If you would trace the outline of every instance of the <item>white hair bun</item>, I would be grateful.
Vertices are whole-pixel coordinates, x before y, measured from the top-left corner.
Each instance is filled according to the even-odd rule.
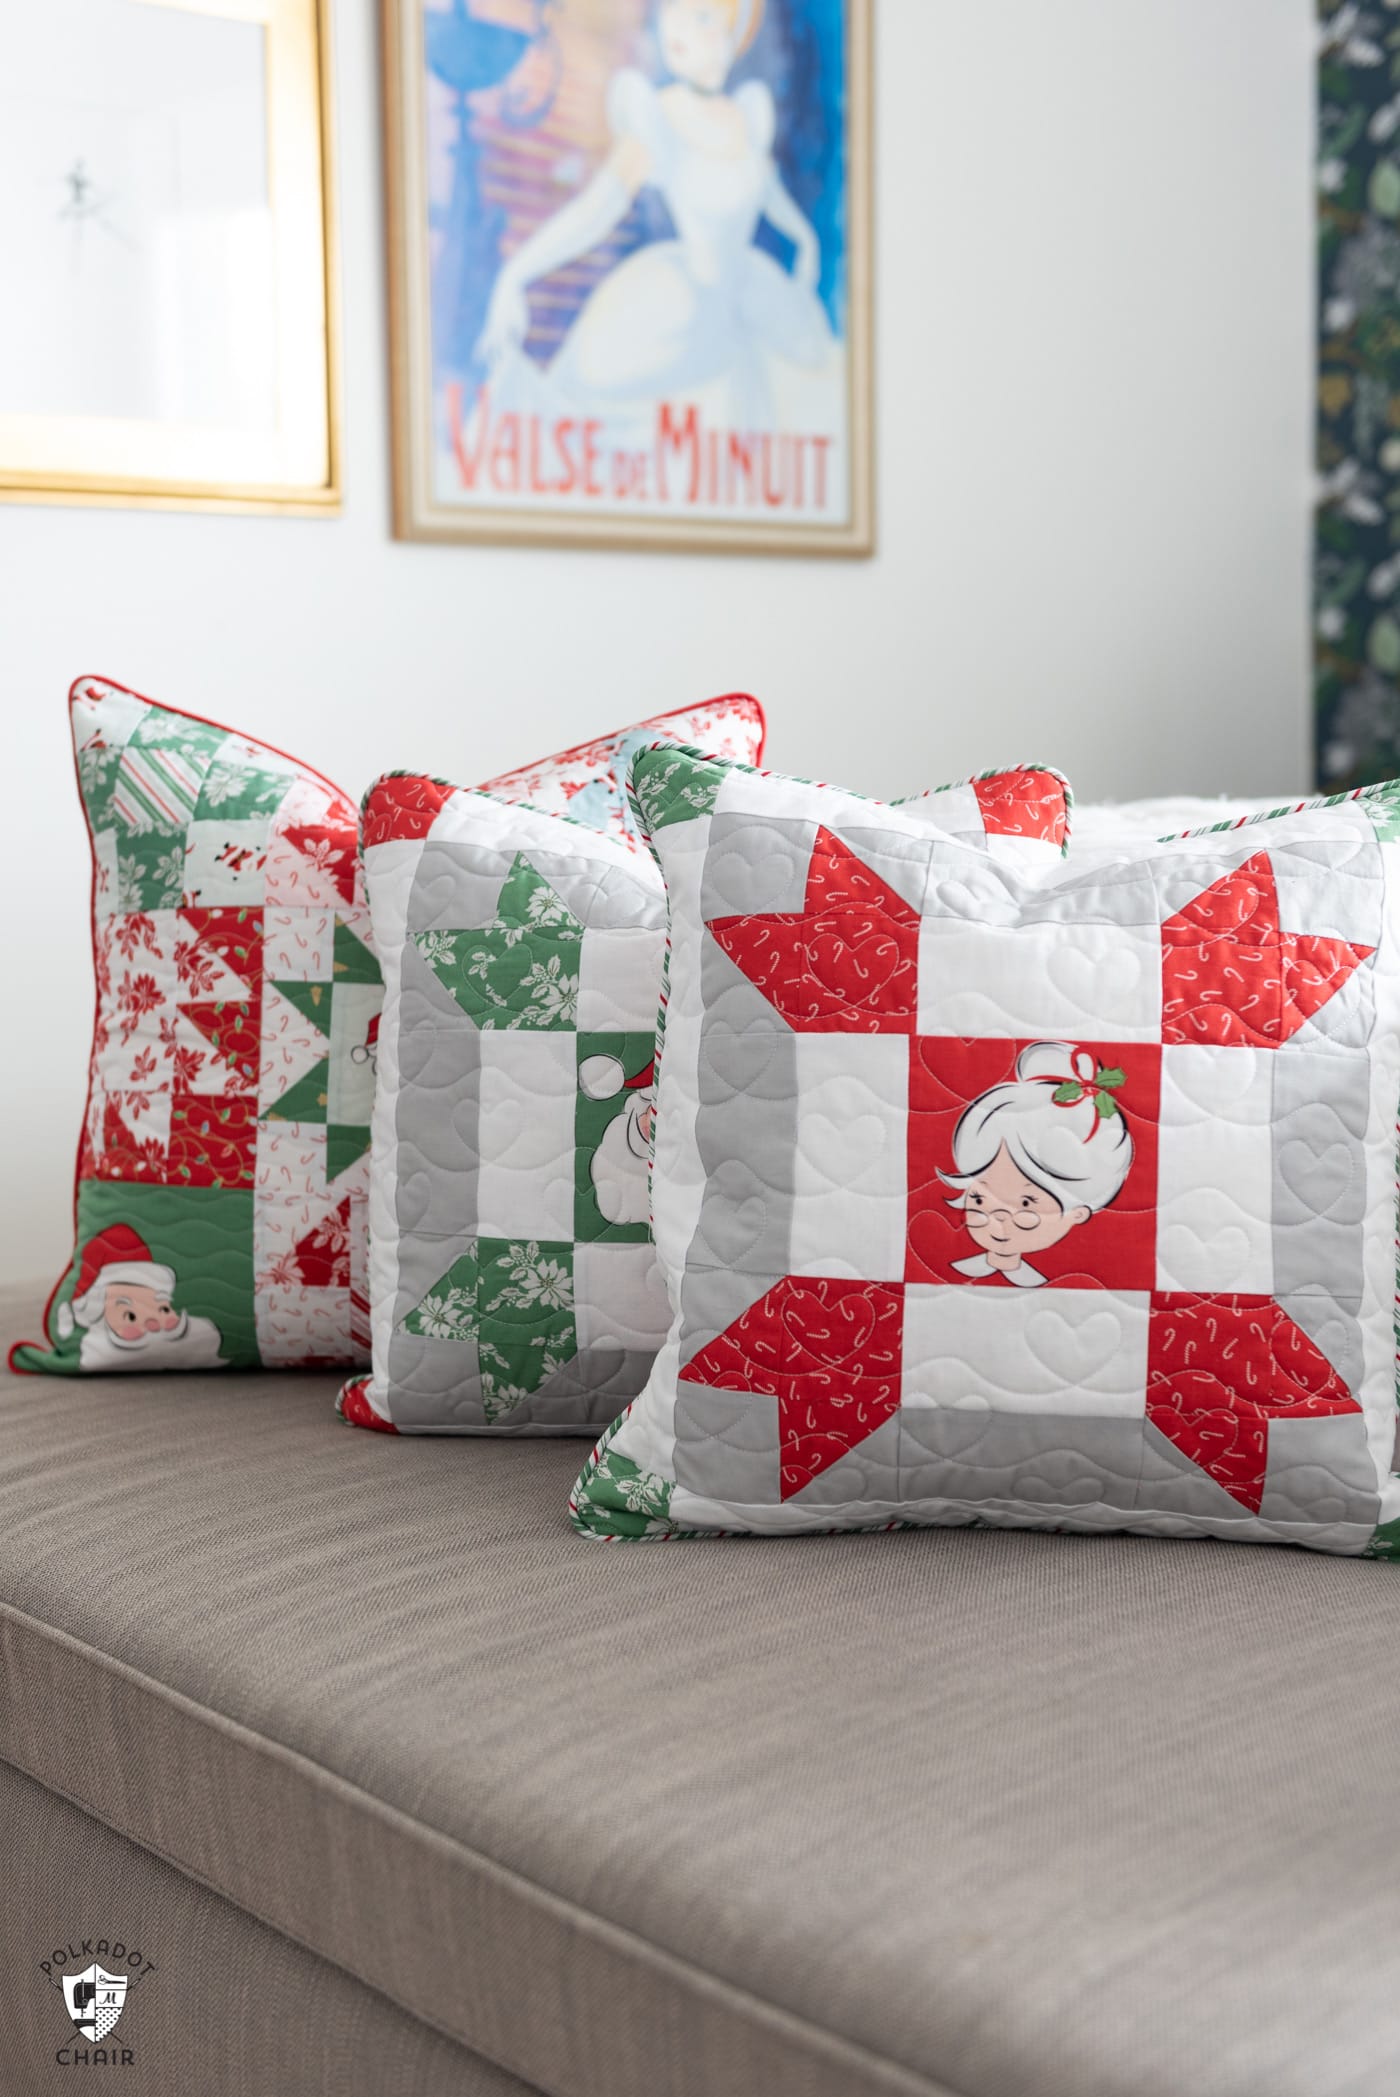
[[[1092,1084],[1097,1074],[1096,1060],[1090,1052],[1063,1041],[1038,1041],[1028,1046],[1018,1056],[1016,1068],[1017,1078],[1022,1081],[1047,1080]]]

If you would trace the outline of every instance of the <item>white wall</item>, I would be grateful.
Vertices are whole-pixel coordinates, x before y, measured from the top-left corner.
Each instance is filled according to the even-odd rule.
[[[879,793],[907,791],[1005,759],[1038,756],[1067,768],[1082,795],[1298,788],[1305,776],[1305,610],[1311,294],[1311,4],[1298,0],[878,0],[880,556],[869,565],[490,551],[399,545],[390,539],[375,0],[338,0],[337,70],[346,339],[346,505],[333,523],[0,506],[0,682],[10,749],[0,847],[7,981],[0,1059],[5,1169],[0,1234],[5,1272],[43,1274],[67,1254],[71,1175],[90,1018],[85,845],[68,762],[64,694],[77,672],[101,673],[285,745],[359,792],[379,768],[415,765],[467,780],[657,708],[741,685],[768,702],[772,764]]]

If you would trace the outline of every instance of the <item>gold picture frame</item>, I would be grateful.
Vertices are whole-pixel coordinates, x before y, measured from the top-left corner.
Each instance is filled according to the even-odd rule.
[[[262,419],[224,420],[209,412],[148,414],[14,409],[0,390],[0,500],[63,504],[326,515],[339,510],[341,487],[339,299],[331,164],[330,0],[141,0],[142,7],[258,28],[263,35],[255,58],[265,142],[255,133],[246,147],[259,178],[265,166],[266,205],[239,231],[257,242],[258,281],[268,287],[270,321],[261,306],[245,320],[262,328]],[[138,247],[114,209],[102,224],[101,192],[87,174],[74,174],[66,218],[99,255]],[[172,384],[177,402],[192,393],[177,373]],[[17,313],[26,298],[22,280],[11,287]]]
[[[754,261],[758,230],[743,266],[762,278],[774,304],[800,307],[796,256],[809,233],[820,255],[806,286],[825,307],[842,374],[819,405],[839,404],[822,426],[836,436],[804,436],[800,422],[692,424],[658,404],[650,464],[645,441],[636,450],[638,501],[623,498],[628,455],[613,446],[613,422],[521,410],[506,442],[500,431],[514,410],[496,416],[497,442],[514,448],[516,478],[478,499],[476,460],[491,459],[492,378],[446,379],[436,323],[434,270],[442,270],[444,217],[461,207],[462,140],[467,140],[483,210],[495,210],[502,241],[482,266],[480,221],[474,233],[476,284],[459,275],[441,310],[476,321],[554,200],[539,201],[546,180],[573,205],[600,170],[621,166],[634,215],[587,249],[550,235],[566,260],[533,280],[529,351],[521,336],[517,364],[524,388],[547,387],[557,366],[532,353],[555,308],[571,309],[567,330],[619,259],[629,262],[627,235],[657,174],[609,155],[636,149],[619,135],[619,107],[631,101],[645,125],[673,82],[654,0],[382,0],[395,534],[409,540],[793,555],[868,557],[875,548],[873,351],[872,0],[767,0],[734,0],[736,88],[705,92],[747,112],[775,179],[780,233],[794,236],[789,256],[770,242],[766,261]],[[839,289],[827,282],[829,254],[783,180],[784,116],[792,114],[759,71],[783,21],[821,14],[826,24],[826,64],[839,93],[840,174],[819,173],[832,231],[839,225]],[[563,118],[543,126],[544,147],[528,134],[530,97],[557,93],[562,79],[572,91],[558,100],[576,128],[559,147]],[[495,49],[509,62],[512,34],[525,46],[511,77],[493,87],[472,87]],[[481,370],[460,326],[452,352],[459,370]],[[648,80],[630,59],[639,49],[655,54]],[[685,244],[653,226],[652,238],[679,251]],[[438,40],[435,71],[428,64],[428,23]],[[591,429],[596,479],[585,495]],[[538,463],[548,455],[557,461],[554,481]],[[631,308],[646,318],[645,287]],[[579,108],[595,112],[582,136]],[[591,230],[607,224],[606,198]],[[540,152],[555,156],[541,174]],[[815,515],[819,492],[829,514]]]

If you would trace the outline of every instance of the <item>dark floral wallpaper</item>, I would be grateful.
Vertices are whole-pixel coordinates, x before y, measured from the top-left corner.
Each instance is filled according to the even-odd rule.
[[[1319,86],[1319,361],[1317,461],[1319,477],[1315,572],[1315,687],[1318,778],[1322,788],[1337,791],[1400,774],[1400,0],[1319,0],[1321,39]]]

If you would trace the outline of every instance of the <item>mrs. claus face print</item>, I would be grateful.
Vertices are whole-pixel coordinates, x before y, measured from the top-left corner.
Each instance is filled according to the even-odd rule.
[[[1092,1053],[1065,1042],[1037,1041],[1020,1051],[1012,1080],[992,1085],[966,1107],[953,1134],[953,1172],[940,1171],[941,1180],[956,1190],[949,1205],[959,1208],[975,1249],[972,1258],[953,1262],[954,1270],[972,1279],[999,1277],[1015,1286],[1039,1286],[1047,1279],[1030,1257],[1046,1252],[1117,1199],[1135,1156],[1133,1137],[1117,1097],[1125,1077],[1121,1069],[1101,1067]]]

